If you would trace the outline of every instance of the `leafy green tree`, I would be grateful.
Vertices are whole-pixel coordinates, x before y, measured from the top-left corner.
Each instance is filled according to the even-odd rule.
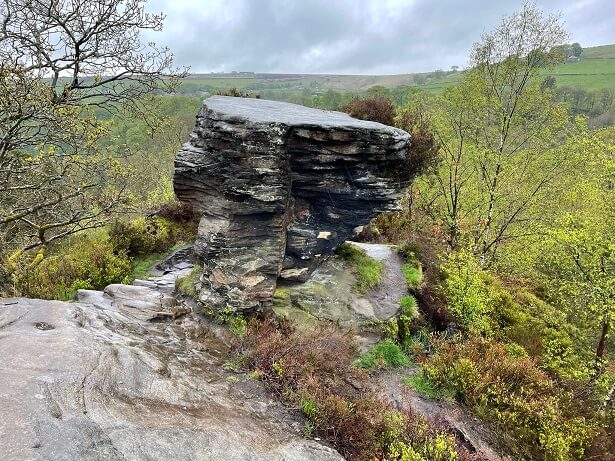
[[[447,90],[434,106],[433,124],[441,149],[441,162],[426,188],[425,200],[436,210],[441,210],[439,218],[451,248],[457,245],[462,232],[471,238],[474,251],[480,258],[483,267],[492,264],[500,247],[512,239],[525,235],[529,231],[541,205],[550,198],[556,179],[568,166],[568,151],[559,148],[568,124],[568,115],[565,105],[556,103],[552,92],[541,86],[543,69],[561,62],[562,56],[557,47],[566,42],[567,35],[558,16],[546,17],[531,4],[525,4],[522,11],[504,18],[500,26],[484,36],[473,48],[471,58],[473,69],[465,73],[461,84]]]
[[[173,90],[182,74],[172,69],[172,57],[167,49],[141,43],[139,33],[145,29],[160,30],[164,16],[145,13],[143,0],[99,0],[91,3],[71,0],[5,0],[0,6],[0,164],[0,231],[4,236],[0,242],[3,251],[11,248],[32,249],[105,222],[111,209],[121,204],[124,190],[121,179],[126,176],[117,160],[98,149],[98,141],[107,134],[108,124],[96,115],[103,111],[112,117],[126,113],[144,118],[152,127],[159,122],[150,103],[152,93]]]
[[[525,3],[521,11],[503,19],[501,25],[492,32],[483,35],[481,42],[474,45],[470,60],[476,70],[470,74],[482,107],[475,125],[473,142],[478,149],[476,164],[485,198],[474,233],[475,247],[484,262],[493,259],[498,246],[508,237],[508,232],[513,225],[526,217],[526,212],[537,200],[558,173],[563,163],[552,143],[562,131],[567,121],[565,108],[554,103],[551,93],[541,91],[539,79],[542,69],[561,63],[562,57],[555,49],[569,38],[558,15],[545,17],[533,4]]]
[[[604,360],[607,342],[615,317],[615,234],[613,226],[615,222],[615,132],[612,128],[584,136],[580,141],[583,149],[583,162],[579,164],[578,171],[572,176],[566,193],[559,197],[560,216],[551,223],[545,223],[545,228],[542,248],[539,249],[542,272],[546,276],[545,283],[557,300],[570,311],[572,316],[596,332],[597,342],[595,353],[597,364]]]
[[[576,42],[570,45],[570,52],[572,56],[579,58],[582,54],[583,50],[580,44]]]

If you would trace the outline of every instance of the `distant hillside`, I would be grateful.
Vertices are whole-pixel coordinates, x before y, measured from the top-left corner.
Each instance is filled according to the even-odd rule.
[[[318,95],[330,90],[341,92],[361,92],[375,86],[382,86],[390,89],[405,85],[419,87],[428,91],[437,92],[459,81],[463,72],[437,70],[427,73],[388,75],[332,75],[310,74],[275,74],[244,72],[213,74],[193,74],[182,83],[181,92],[189,94],[214,93],[218,91],[233,88],[259,93],[268,98],[289,100],[290,96],[299,97],[303,95]],[[579,62],[567,62],[544,74],[556,77],[556,85],[583,89],[592,91],[604,88],[615,88],[615,45],[605,45],[584,49]]]
[[[582,52],[582,57],[588,59],[596,58],[605,59],[615,59],[615,44],[613,45],[606,45],[593,47],[584,49],[583,54]]]
[[[555,77],[557,86],[565,86],[575,88],[580,88],[590,91],[599,90],[603,88],[615,89],[615,45],[605,45],[584,49],[579,62],[568,62],[557,67],[544,75],[551,75]]]

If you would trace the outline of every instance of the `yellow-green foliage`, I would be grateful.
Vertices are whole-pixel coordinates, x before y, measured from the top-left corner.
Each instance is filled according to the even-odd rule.
[[[130,221],[123,220],[119,220],[112,223],[109,232],[110,239],[116,251],[122,251],[132,257],[140,255],[164,251],[179,241],[187,239],[191,237],[193,231],[190,225],[175,223],[167,219],[159,217],[139,217]]]
[[[447,306],[461,327],[475,334],[490,334],[492,330],[490,317],[494,309],[494,297],[487,280],[488,274],[481,269],[477,261],[471,252],[462,249],[458,252],[450,254],[440,267],[446,278],[443,285],[443,293],[447,302]]]
[[[565,378],[588,378],[591,373],[591,358],[587,354],[591,349],[584,344],[580,330],[570,322],[565,312],[539,298],[521,287],[507,288],[491,273],[481,270],[475,258],[468,252],[464,250],[449,256],[441,266],[446,278],[441,288],[447,303],[448,310],[454,315],[460,327],[472,333],[497,338],[505,342],[515,343],[533,357],[540,361],[541,365]]]
[[[108,228],[81,232],[58,245],[42,250],[35,256],[24,254],[10,260],[9,270],[11,279],[8,291],[18,295],[48,299],[72,299],[78,289],[102,289],[110,283],[131,283],[135,276],[144,276],[155,261],[164,257],[166,252],[179,242],[191,239],[194,233],[194,220],[173,221],[163,217],[142,217],[129,221],[117,221]]]
[[[422,274],[422,269],[420,265],[417,267],[410,263],[405,263],[402,267],[403,272],[409,289],[416,291],[419,289],[423,279]]]
[[[412,324],[419,317],[417,302],[413,295],[408,294],[402,297],[400,301],[400,312],[397,318],[389,321],[386,328],[386,333],[388,337],[392,338],[405,349],[408,349],[410,340],[410,335]]]
[[[35,258],[31,263],[25,263],[14,270],[12,276],[14,289],[18,294],[45,299],[58,299],[67,300],[72,299],[79,288],[96,289],[101,289],[109,284],[122,282],[131,272],[131,260],[123,253],[115,253],[113,247],[104,234],[97,233],[92,235],[84,234],[78,239],[73,239],[54,253],[42,258]]]
[[[588,355],[590,347],[583,353],[583,344],[582,335],[579,328],[569,322],[565,313],[559,309],[524,290],[518,290],[512,294],[503,288],[496,280],[492,280],[492,291],[498,294],[497,299],[496,319],[501,333],[506,339],[519,345],[531,356],[537,358],[545,368],[565,378],[588,378],[592,372],[591,361]]]
[[[453,436],[441,433],[432,438],[421,443],[410,444],[399,440],[391,444],[386,461],[455,461],[459,460],[455,440]]]
[[[436,343],[436,353],[432,355],[424,366],[424,373],[436,389],[449,392],[462,402],[474,408],[480,417],[494,423],[500,428],[500,432],[508,435],[507,447],[520,459],[569,461],[583,459],[584,448],[591,436],[594,427],[578,412],[569,412],[574,402],[573,397],[565,392],[529,358],[521,357],[495,342],[479,338],[475,338],[463,343]]]
[[[221,311],[216,313],[213,318],[216,322],[227,325],[230,331],[234,334],[240,338],[244,336],[247,330],[248,323],[245,316],[238,312],[233,311],[230,308],[226,308]]]
[[[405,262],[402,267],[402,271],[405,277],[408,288],[415,293],[419,291],[423,282],[423,277],[422,264],[420,258],[421,253],[419,245],[407,243],[398,248],[398,252]]]
[[[338,249],[338,255],[352,263],[357,276],[357,281],[355,285],[356,291],[362,294],[366,293],[371,289],[379,285],[381,281],[384,266],[382,261],[378,261],[368,256],[364,250],[352,244],[344,243]]]

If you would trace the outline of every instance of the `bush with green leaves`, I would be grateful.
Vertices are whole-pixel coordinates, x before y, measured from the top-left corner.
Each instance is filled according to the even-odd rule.
[[[46,256],[42,251],[30,262],[16,265],[12,272],[12,286],[16,294],[45,299],[54,299],[69,300],[74,297],[78,289],[102,289],[112,283],[121,283],[131,276],[132,265],[130,260],[124,252],[116,252],[113,246],[103,233],[98,232],[90,234],[84,234],[77,238],[70,239],[54,252]]]
[[[505,443],[509,451],[519,459],[538,460],[559,460],[564,461],[581,460],[586,446],[598,427],[585,417],[582,402],[576,402],[577,397],[563,389],[529,357],[523,357],[494,341],[475,337],[467,341],[451,342],[441,341],[435,343],[435,352],[424,365],[423,373],[435,389],[449,393],[465,404],[475,409],[477,416],[498,426],[498,432],[507,435]]]
[[[440,266],[445,278],[442,288],[450,313],[454,316],[460,327],[472,333],[487,335],[492,332],[491,318],[494,311],[494,297],[488,281],[488,274],[481,269],[478,261],[470,251],[463,249],[457,252],[450,253]]]
[[[387,336],[393,338],[402,348],[407,349],[413,324],[419,316],[417,302],[413,295],[409,294],[402,297],[400,301],[400,312],[396,319],[389,320],[386,331]]]
[[[112,223],[109,230],[109,236],[112,244],[116,251],[120,252],[124,252],[131,257],[163,251],[170,247],[187,236],[188,232],[186,231],[185,226],[173,222],[165,218],[155,217],[145,217],[141,216],[130,221],[124,220],[117,220]]]

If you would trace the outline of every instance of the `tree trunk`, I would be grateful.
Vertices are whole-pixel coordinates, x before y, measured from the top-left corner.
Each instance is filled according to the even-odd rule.
[[[606,340],[608,336],[610,324],[610,317],[607,313],[603,320],[601,334],[599,342],[596,351],[596,358],[597,362],[602,362],[606,345]]]

